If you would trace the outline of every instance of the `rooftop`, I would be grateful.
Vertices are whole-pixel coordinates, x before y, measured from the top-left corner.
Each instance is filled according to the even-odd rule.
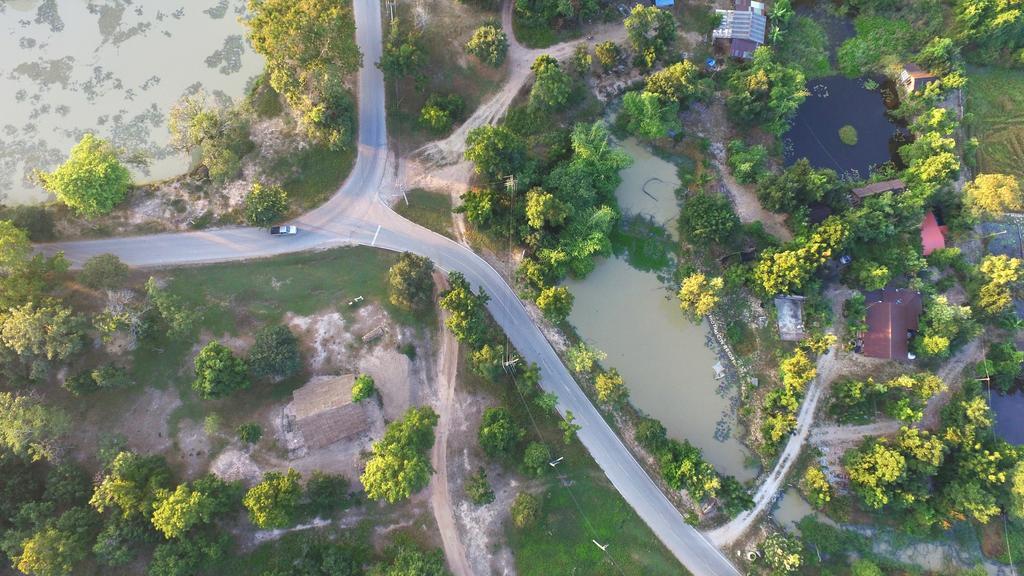
[[[355,376],[349,374],[338,376],[323,376],[315,378],[302,387],[294,391],[292,405],[296,418],[296,424],[309,448],[320,448],[341,440],[363,433],[369,429],[370,423],[364,405],[351,402],[351,391]]]
[[[747,40],[758,45],[763,44],[765,39],[766,21],[765,16],[751,11],[729,10],[719,10],[715,11],[722,17],[720,26],[714,30],[712,34],[713,38],[721,38],[737,40]]]
[[[775,296],[774,303],[776,308],[778,321],[778,327],[781,341],[798,341],[804,339],[806,336],[803,319],[804,296]]]
[[[920,293],[905,289],[885,289],[865,293],[867,308],[867,321],[868,329],[863,336],[862,354],[869,357],[900,360],[909,360],[909,340],[912,332],[916,332],[919,326],[919,317],[922,311],[922,301]]]

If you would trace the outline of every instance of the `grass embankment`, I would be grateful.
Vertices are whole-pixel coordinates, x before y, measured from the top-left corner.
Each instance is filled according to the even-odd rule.
[[[401,199],[394,207],[396,212],[407,219],[435,232],[454,239],[452,215],[452,203],[451,196],[447,194],[420,189],[415,189],[408,192],[405,199]]]
[[[423,326],[433,322],[432,318],[415,318],[389,306],[387,299],[387,271],[397,258],[395,254],[381,250],[359,247],[307,254],[288,255],[265,260],[180,269],[171,273],[167,289],[189,306],[201,311],[201,320],[190,338],[175,340],[159,333],[147,340],[134,352],[133,373],[136,382],[160,388],[170,385],[179,389],[183,403],[171,416],[171,433],[175,431],[177,422],[186,418],[199,422],[205,414],[216,412],[225,417],[225,424],[234,425],[229,416],[233,414],[249,414],[270,401],[283,398],[306,380],[302,373],[272,385],[257,385],[219,401],[202,401],[191,393],[192,375],[190,357],[202,330],[216,337],[251,334],[260,327],[280,322],[286,311],[306,316],[334,306],[345,316],[350,315],[346,303],[357,296],[384,306],[396,321]]]
[[[978,138],[977,161],[979,171],[983,173],[1004,173],[1024,177],[1024,72],[1004,69],[972,68],[969,72],[966,94],[966,113],[970,119],[967,125],[971,136]]]
[[[508,525],[507,538],[516,560],[519,574],[548,576],[577,574],[676,575],[688,574],[610,483],[579,441],[574,439],[570,445],[565,445],[556,419],[535,405],[526,403],[511,382],[491,383],[472,373],[464,357],[459,379],[465,386],[497,396],[512,413],[518,424],[527,430],[522,446],[532,441],[542,441],[550,447],[554,458],[564,457],[555,470],[529,482],[531,493],[540,485],[543,491],[542,513],[538,522],[523,529]],[[609,545],[607,552],[601,551],[592,540]]]

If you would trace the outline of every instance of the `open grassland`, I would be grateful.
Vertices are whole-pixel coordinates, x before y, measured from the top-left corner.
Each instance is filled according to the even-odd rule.
[[[1024,72],[1010,70],[977,68],[970,70],[966,94],[966,112],[972,117],[969,126],[971,136],[978,138],[977,160],[980,173],[1006,173],[1024,177]]]
[[[406,218],[430,230],[453,239],[452,220],[452,201],[450,195],[439,192],[434,192],[422,189],[415,189],[408,192],[403,199],[400,199],[394,207],[396,212]]]
[[[192,373],[190,359],[202,331],[216,338],[241,336],[253,333],[261,327],[280,322],[285,312],[308,315],[334,306],[345,316],[349,316],[348,301],[358,296],[385,306],[398,322],[422,325],[433,320],[413,317],[389,306],[387,299],[387,270],[396,259],[395,253],[359,247],[278,257],[264,260],[179,269],[169,275],[167,289],[189,306],[201,312],[201,318],[192,337],[173,339],[159,333],[145,342],[134,352],[133,373],[135,381],[158,388],[173,386],[181,392],[182,403],[171,416],[171,433],[175,432],[179,421],[186,419],[197,421],[210,412],[230,413],[256,410],[270,399],[282,399],[306,380],[302,372],[275,384],[255,386],[220,401],[201,401],[191,393]]]
[[[478,390],[500,397],[518,424],[528,432],[522,442],[540,441],[550,446],[554,458],[564,458],[553,471],[524,483],[543,501],[538,522],[523,529],[516,528],[509,520],[506,529],[506,537],[515,557],[517,571],[524,576],[614,575],[645,576],[667,575],[678,576],[689,574],[663,545],[610,483],[578,440],[565,444],[555,418],[518,394],[515,385],[506,379],[499,384],[483,380],[465,366],[460,368],[460,381],[471,390]],[[609,546],[604,552],[594,544],[594,540]]]

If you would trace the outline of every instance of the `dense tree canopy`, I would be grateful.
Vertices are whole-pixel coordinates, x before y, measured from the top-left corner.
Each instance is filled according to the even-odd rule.
[[[683,60],[651,74],[647,77],[645,90],[658,95],[669,101],[675,101],[684,107],[694,100],[702,98],[708,90],[701,84],[699,77],[699,68],[688,60]]]
[[[301,121],[311,135],[334,149],[342,149],[349,146],[355,135],[354,102],[344,83],[346,77],[356,72],[362,64],[362,56],[355,41],[355,27],[351,5],[348,1],[326,0],[249,0],[247,7],[251,17],[245,20],[253,50],[264,56],[272,85],[298,114]]]
[[[481,446],[487,454],[493,457],[510,455],[512,450],[525,434],[525,430],[516,424],[511,412],[503,407],[484,409],[478,433],[478,438]]]
[[[720,243],[726,242],[740,226],[740,222],[733,209],[732,204],[726,196],[700,192],[686,198],[681,209],[679,219],[679,229],[683,237],[692,243],[700,245],[707,242]]]
[[[650,68],[659,60],[665,57],[676,37],[676,22],[671,12],[659,9],[652,5],[636,4],[626,18],[624,22],[628,38],[636,55],[638,64]]]
[[[718,303],[720,291],[724,288],[724,280],[720,277],[708,277],[702,273],[694,273],[683,279],[678,294],[680,302],[680,307],[684,313],[695,319],[702,319],[710,313]]]
[[[1006,212],[1019,212],[1024,211],[1024,196],[1017,178],[1013,175],[1003,174],[979,174],[974,180],[966,185],[963,190],[965,206],[972,216],[979,218],[995,218]]]
[[[35,395],[17,395],[7,392],[0,392],[0,446],[19,456],[26,456],[34,460],[53,458],[58,450],[58,441],[70,428],[70,421],[66,413],[59,409],[48,407]]]
[[[467,53],[475,56],[490,66],[497,67],[502,64],[506,56],[508,48],[508,41],[505,33],[496,24],[486,24],[476,29],[465,47]]]
[[[649,139],[654,139],[664,137],[681,128],[678,118],[679,102],[645,90],[627,92],[623,98],[623,104],[622,113],[626,121],[626,129],[631,133],[637,136]]]
[[[302,496],[302,489],[300,484],[301,476],[297,471],[289,468],[286,473],[274,472],[265,473],[261,482],[252,487],[246,494],[243,500],[243,504],[248,511],[250,520],[257,526],[261,528],[281,528],[289,526],[295,522]]]
[[[728,82],[729,94],[726,103],[730,117],[742,125],[760,125],[770,132],[779,136],[787,130],[791,119],[808,94],[804,86],[805,79],[803,73],[797,69],[787,67],[775,61],[771,48],[762,46],[755,51],[753,60],[748,66],[732,74]]]
[[[368,498],[375,500],[384,499],[392,503],[405,499],[426,486],[433,471],[426,453],[434,443],[434,430],[439,416],[429,407],[409,408],[402,419],[388,424],[384,437],[373,445],[372,456],[368,462],[360,479]]]
[[[131,175],[118,159],[117,152],[110,143],[88,132],[71,150],[68,160],[51,173],[37,173],[45,189],[56,195],[58,199],[80,215],[87,217],[93,217],[109,213],[123,200],[132,183]]]
[[[560,68],[559,63],[555,58],[545,54],[538,57],[531,66],[531,70],[534,74],[534,83],[530,90],[529,101],[529,106],[545,109],[557,109],[565,106],[568,102],[573,89],[572,78]]]
[[[396,263],[390,267],[388,273],[389,299],[392,304],[406,310],[412,310],[421,311],[429,307],[433,301],[433,276],[434,266],[432,261],[428,258],[408,252],[403,252]]]
[[[250,225],[260,227],[272,224],[284,216],[288,210],[288,194],[281,186],[264,185],[258,182],[254,182],[245,198],[244,205],[245,218]]]

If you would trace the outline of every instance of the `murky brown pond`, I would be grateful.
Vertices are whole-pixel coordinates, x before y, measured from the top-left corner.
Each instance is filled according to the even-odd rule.
[[[604,261],[583,281],[568,281],[567,285],[575,296],[575,303],[569,319],[582,338],[608,354],[605,365],[619,370],[630,390],[632,402],[637,408],[662,421],[673,438],[688,440],[702,449],[707,460],[722,472],[744,480],[752,478],[757,471],[744,466],[746,450],[730,432],[734,419],[729,400],[735,390],[719,391],[721,381],[715,379],[714,366],[719,360],[708,344],[709,329],[705,325],[692,323],[684,318],[672,293],[654,274],[636,270],[621,259],[611,258]],[[623,147],[634,157],[634,165],[623,173],[624,181],[616,192],[624,212],[641,211],[654,215],[658,222],[672,222],[679,212],[672,193],[679,183],[674,166],[627,141]],[[643,192],[643,185],[653,177],[664,180],[655,187],[648,184],[647,192],[659,191],[653,200]]]
[[[244,13],[245,0],[0,0],[0,155],[0,195],[7,204],[43,201],[47,194],[27,179],[34,169],[48,170],[58,165],[85,132],[95,132],[130,153],[145,153],[152,161],[146,170],[136,170],[137,181],[170,178],[188,167],[188,158],[168,148],[167,115],[174,102],[200,88],[220,99],[242,97],[248,82],[262,71],[263,63],[244,39],[245,30],[237,18]]]

